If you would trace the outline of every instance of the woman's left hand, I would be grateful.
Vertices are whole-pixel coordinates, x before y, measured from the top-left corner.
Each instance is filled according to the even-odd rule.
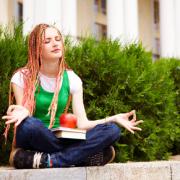
[[[136,126],[138,125],[144,122],[142,121],[144,120],[140,120],[136,121],[137,120],[136,118],[136,114],[134,109],[133,111],[131,111],[127,113],[123,113],[115,115],[114,118],[115,123],[119,124],[120,125],[129,131],[134,134],[135,131],[138,130],[136,131],[141,131],[142,129]],[[133,116],[131,120],[130,119],[131,116]]]

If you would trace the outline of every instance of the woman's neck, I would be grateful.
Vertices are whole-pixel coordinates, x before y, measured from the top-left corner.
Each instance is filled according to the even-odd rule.
[[[44,61],[41,66],[40,71],[41,73],[49,77],[56,77],[58,73],[59,69],[59,62],[58,61],[54,62],[48,62]]]

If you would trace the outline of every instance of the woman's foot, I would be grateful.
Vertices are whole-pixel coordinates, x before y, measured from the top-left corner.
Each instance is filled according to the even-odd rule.
[[[110,163],[114,160],[115,156],[115,151],[113,146],[109,146],[111,147],[108,147],[97,153],[93,155],[88,157],[85,162],[84,162],[77,166],[102,166],[106,164]]]
[[[44,153],[43,153],[32,151],[25,150],[18,148],[19,149],[15,149],[11,152],[9,161],[11,166],[13,166],[18,169],[23,169],[40,168],[45,168],[49,167],[49,159],[50,159],[48,154]]]

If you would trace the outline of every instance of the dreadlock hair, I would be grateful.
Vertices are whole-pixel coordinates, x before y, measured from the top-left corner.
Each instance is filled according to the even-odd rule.
[[[55,28],[59,34],[62,39],[62,36],[59,30],[53,26],[46,24],[38,24],[33,30],[30,34],[28,42],[28,61],[25,67],[21,68],[21,71],[23,75],[24,85],[24,89],[23,100],[22,105],[28,109],[30,113],[31,116],[35,110],[35,94],[36,88],[39,83],[38,73],[39,73],[42,62],[42,48],[43,38],[45,38],[45,30],[50,27]],[[64,56],[64,44],[62,44],[62,55],[60,59],[59,60],[59,68],[58,73],[56,77],[56,85],[53,98],[52,99],[51,103],[48,109],[48,114],[50,114],[50,121],[49,128],[51,128],[54,124],[56,111],[57,109],[57,104],[58,96],[60,88],[60,82],[61,76],[66,68],[68,68],[67,64],[65,63]]]

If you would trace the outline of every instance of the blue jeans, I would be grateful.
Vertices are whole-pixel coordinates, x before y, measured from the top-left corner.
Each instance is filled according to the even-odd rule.
[[[33,117],[28,117],[18,126],[16,134],[16,146],[19,148],[47,153],[49,153],[54,167],[66,167],[79,164],[83,162],[87,157],[97,153],[107,147],[111,145],[120,138],[120,128],[116,124],[112,123],[102,124],[98,125],[87,132],[86,136],[86,140],[77,140],[59,139],[46,127],[44,125],[41,121]]]

